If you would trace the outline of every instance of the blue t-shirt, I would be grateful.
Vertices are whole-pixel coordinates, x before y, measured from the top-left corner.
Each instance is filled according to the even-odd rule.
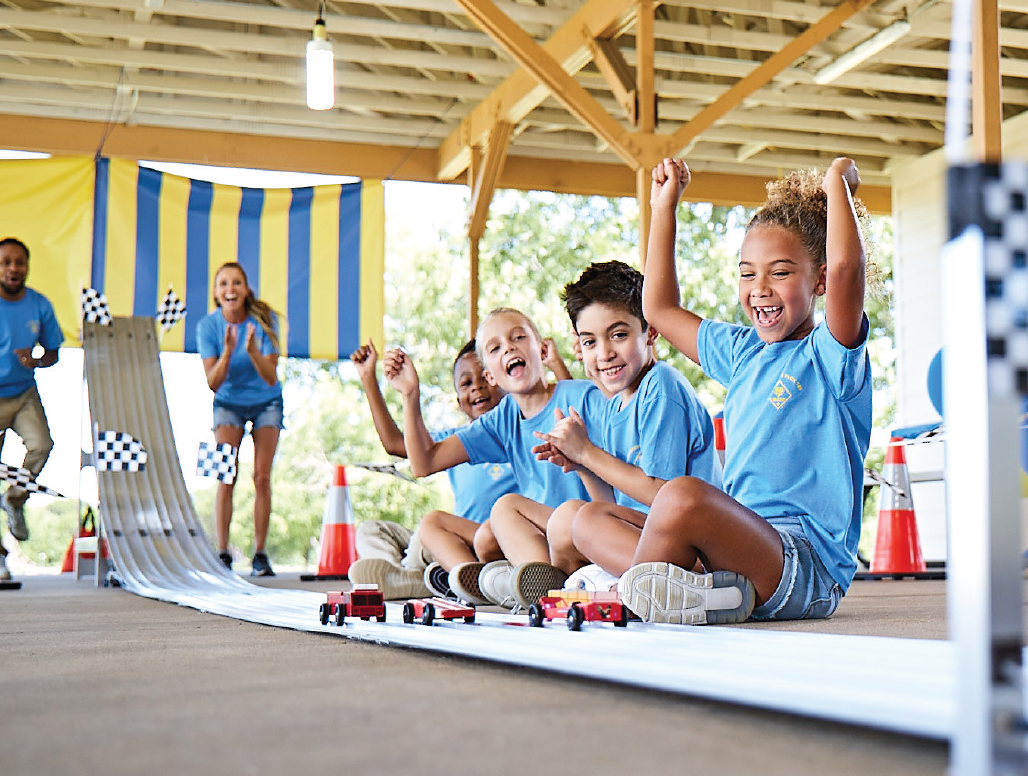
[[[57,350],[63,341],[63,336],[52,305],[48,299],[33,289],[26,287],[22,299],[15,301],[0,299],[0,397],[12,397],[28,391],[34,384],[34,370],[24,367],[14,353],[14,349],[31,348],[38,344],[47,350]]]
[[[517,486],[511,466],[506,463],[483,463],[477,464],[463,463],[448,469],[447,474],[455,500],[455,513],[473,522],[481,524],[490,516],[491,509],[496,500],[508,493],[517,492]],[[458,428],[430,433],[432,439],[438,442],[456,433]]]
[[[267,355],[276,352],[272,342],[255,317],[249,315],[244,322],[236,325],[236,345],[230,359],[228,371],[224,381],[215,393],[214,404],[232,407],[250,407],[265,404],[282,395],[282,388],[280,382],[270,385],[258,374],[246,350],[247,326],[254,326],[254,335],[261,353]],[[196,336],[199,354],[202,359],[220,357],[224,345],[225,333],[228,324],[219,308],[200,320],[196,328]]]
[[[573,473],[566,474],[551,462],[537,460],[531,449],[543,442],[533,435],[535,431],[550,432],[555,424],[554,411],[558,408],[567,416],[570,407],[574,407],[586,425],[586,429],[598,433],[605,409],[605,398],[592,382],[583,380],[563,380],[555,384],[550,400],[542,410],[530,418],[523,418],[519,407],[511,394],[506,394],[496,407],[467,426],[457,430],[456,435],[463,445],[471,463],[496,462],[510,462],[520,494],[536,502],[555,508],[566,501],[574,499],[589,500],[587,492],[579,477]]]
[[[713,425],[709,413],[696,396],[694,389],[681,373],[667,363],[657,362],[647,371],[626,407],[622,405],[620,396],[613,396],[608,403],[599,446],[614,457],[638,467],[649,476],[670,480],[683,475],[696,476],[721,488],[721,465],[716,451]],[[650,507],[615,489],[615,503],[646,513]]]
[[[868,324],[864,317],[862,342],[850,350],[838,343],[823,322],[802,340],[764,344],[753,328],[706,321],[699,326],[698,353],[704,371],[728,389],[724,410],[726,441],[724,492],[773,523],[776,516],[798,517],[805,535],[834,579],[846,591],[856,570],[855,556],[861,528],[863,463],[869,444],[871,425],[871,370],[866,348]]]

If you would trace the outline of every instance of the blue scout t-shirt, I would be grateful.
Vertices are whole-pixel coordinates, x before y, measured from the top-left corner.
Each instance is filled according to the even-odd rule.
[[[57,350],[63,341],[63,336],[52,305],[48,299],[33,289],[26,287],[23,297],[16,301],[0,300],[0,372],[0,397],[12,397],[28,391],[34,384],[34,370],[24,367],[14,353],[15,349],[32,348],[38,344],[47,350]]]
[[[627,405],[623,406],[620,396],[614,396],[608,402],[599,445],[609,454],[639,468],[649,476],[667,480],[686,475],[696,476],[721,488],[721,467],[715,446],[713,425],[709,413],[696,396],[694,389],[681,373],[665,362],[657,362],[647,371]],[[650,507],[615,489],[615,501],[620,505],[647,513]]]
[[[248,316],[244,322],[236,325],[236,345],[230,358],[229,367],[225,380],[215,393],[214,404],[232,407],[251,407],[265,404],[283,395],[280,381],[271,386],[261,378],[246,351],[247,327],[252,324],[260,352],[265,355],[276,352],[270,339],[254,316]],[[199,354],[202,359],[221,356],[228,324],[219,308],[206,316],[197,324],[196,333]]]
[[[856,570],[856,549],[861,529],[863,463],[869,444],[871,425],[871,369],[866,347],[868,323],[864,317],[862,342],[850,350],[836,341],[824,322],[801,340],[764,343],[753,328],[703,320],[698,333],[698,354],[704,371],[728,389],[724,410],[726,442],[724,491],[772,523],[779,515],[799,518],[803,531],[834,580],[846,591]]]
[[[508,493],[517,492],[517,486],[511,466],[506,463],[494,463],[490,462],[477,464],[463,463],[450,468],[447,473],[455,501],[455,514],[480,524],[490,517],[491,509],[496,500]],[[456,433],[460,429],[454,428],[431,433],[432,440],[438,442]]]
[[[592,382],[583,380],[562,380],[553,387],[553,393],[545,407],[531,418],[524,418],[512,394],[506,394],[496,407],[467,426],[457,430],[456,435],[463,445],[471,463],[496,462],[510,462],[520,493],[531,500],[554,508],[568,500],[577,499],[588,501],[589,497],[579,477],[573,473],[566,474],[551,462],[537,460],[532,448],[542,443],[533,432],[550,432],[555,424],[554,411],[559,407],[566,417],[573,406],[586,424],[586,429],[597,433],[605,411],[605,398]]]

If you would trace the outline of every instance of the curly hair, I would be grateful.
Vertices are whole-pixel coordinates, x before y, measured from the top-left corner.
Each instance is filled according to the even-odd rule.
[[[589,306],[597,303],[624,310],[640,320],[644,331],[648,328],[643,312],[642,299],[643,276],[641,272],[621,261],[611,261],[592,264],[584,270],[577,280],[566,285],[560,295],[575,331],[577,333],[577,321],[582,311]]]
[[[819,269],[827,263],[827,242],[828,200],[822,184],[823,175],[816,170],[795,171],[784,178],[767,183],[767,200],[754,214],[746,227],[746,233],[758,226],[777,226],[795,233],[814,262],[815,269]],[[861,200],[854,196],[853,201],[859,225],[864,235],[868,253],[866,264],[869,284],[877,277],[877,268],[870,256],[870,216]]]

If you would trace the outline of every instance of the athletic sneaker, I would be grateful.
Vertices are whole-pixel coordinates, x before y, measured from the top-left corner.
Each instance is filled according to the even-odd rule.
[[[7,512],[8,518],[8,527],[12,537],[19,541],[26,541],[29,537],[29,531],[25,522],[24,507],[23,503],[16,506],[10,503],[6,491],[0,499],[0,507]]]
[[[564,583],[564,589],[606,592],[616,590],[618,577],[608,572],[596,564],[590,564],[580,568],[571,574]]]
[[[560,569],[545,562],[527,562],[515,567],[511,576],[511,588],[517,603],[522,607],[527,608],[538,602],[539,598],[547,594],[550,590],[561,589],[569,575]]]
[[[424,583],[422,571],[405,569],[385,559],[379,558],[363,558],[352,563],[348,572],[350,582],[356,584],[375,584],[385,599],[390,600],[428,597],[433,594]]]
[[[634,565],[619,579],[618,592],[626,606],[646,622],[685,624],[719,624],[740,623],[748,619],[755,605],[755,590],[748,579],[734,572],[718,571],[708,574],[697,574],[671,564],[660,562],[652,562]]]
[[[423,573],[423,581],[426,587],[430,590],[432,594],[442,598],[452,598],[454,594],[449,585],[449,573],[437,562],[433,562],[426,567]]]
[[[274,572],[267,556],[264,552],[257,552],[253,555],[251,577],[265,577],[276,576]]]
[[[495,605],[508,609],[513,608],[518,604],[511,589],[511,579],[513,568],[511,564],[505,560],[500,560],[485,564],[479,575],[479,588],[485,598]]]
[[[488,605],[492,603],[483,595],[478,582],[478,577],[485,564],[478,562],[467,562],[456,565],[450,572],[448,579],[450,588],[458,599],[467,603],[475,605]]]
[[[7,567],[6,562],[6,555],[0,555],[0,581],[7,581],[11,579],[11,574]]]
[[[219,554],[219,558],[222,564],[229,570],[231,570],[233,561],[230,553],[226,551],[220,551]]]

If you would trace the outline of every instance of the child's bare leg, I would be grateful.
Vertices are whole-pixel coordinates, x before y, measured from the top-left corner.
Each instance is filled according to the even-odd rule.
[[[584,557],[615,576],[621,576],[634,562],[635,554],[646,515],[636,510],[608,502],[590,502],[584,504],[574,517],[572,537],[575,545]]]
[[[639,538],[632,564],[661,561],[691,570],[699,558],[707,570],[729,570],[747,577],[754,586],[758,605],[767,600],[777,589],[783,570],[783,549],[780,536],[770,523],[720,490],[697,478],[681,477],[668,482],[658,492]]]
[[[419,534],[422,544],[447,572],[460,563],[476,561],[476,557],[473,548],[473,543],[478,524],[464,518],[442,511],[433,511],[426,515],[419,527]]]
[[[498,560],[502,560],[504,556],[492,531],[490,522],[488,519],[479,526],[474,535],[474,540],[473,545],[475,553],[479,561],[486,563]]]
[[[565,503],[555,509],[551,515],[546,527],[546,536],[549,547],[550,563],[570,575],[574,571],[591,562],[575,546],[572,536],[572,525],[576,514],[586,502],[579,500],[572,500]]]
[[[489,520],[494,535],[504,555],[514,567],[523,563],[534,561],[549,563],[549,550],[545,534],[547,522],[553,510],[549,507],[516,494],[508,494],[501,497],[493,506]]]

